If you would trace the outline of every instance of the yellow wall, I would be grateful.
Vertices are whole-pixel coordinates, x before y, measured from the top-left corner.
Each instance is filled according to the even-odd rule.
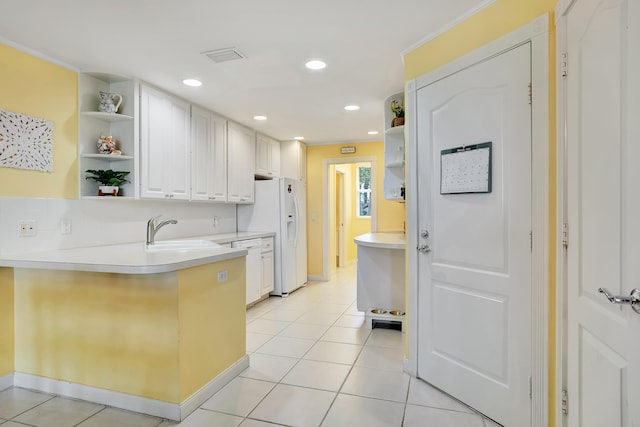
[[[245,354],[245,276],[244,257],[231,260],[168,273],[136,275],[26,269],[15,269],[15,371],[71,382],[179,404]],[[220,270],[228,270],[229,280],[223,283],[212,283]]]
[[[384,168],[384,142],[355,143],[357,150],[355,154],[345,155],[340,154],[340,148],[345,144],[335,144],[316,146],[308,146],[307,151],[307,206],[308,274],[312,276],[323,276],[322,258],[323,250],[322,246],[323,236],[323,217],[324,213],[322,203],[322,159],[358,157],[376,157],[376,199],[377,231],[394,230],[403,230],[405,212],[404,204],[385,200],[383,190]],[[310,219],[314,214],[316,218],[314,222]]]
[[[179,282],[180,354],[180,375],[182,384],[180,398],[182,402],[246,354],[246,312],[245,257],[200,267],[180,270],[178,274]],[[227,282],[217,283],[217,273],[227,269],[229,278]]]
[[[0,196],[70,198],[77,198],[78,181],[77,158],[77,73],[14,49],[0,43],[0,108],[10,111],[48,120],[53,122],[53,173],[0,167],[0,182],[12,184],[0,186]]]
[[[555,45],[556,41],[553,14],[557,0],[497,0],[489,6],[460,24],[409,53],[405,57],[405,80],[408,81],[427,73],[526,24],[544,14],[549,14],[550,35],[549,42],[549,136],[549,258],[549,337],[549,426],[555,426],[556,401],[554,384],[555,380],[555,330],[556,326],[555,311],[555,266],[556,250],[555,244],[556,180],[555,172],[556,168],[556,117]]]
[[[14,303],[13,269],[7,268],[0,268],[0,377],[14,372]]]

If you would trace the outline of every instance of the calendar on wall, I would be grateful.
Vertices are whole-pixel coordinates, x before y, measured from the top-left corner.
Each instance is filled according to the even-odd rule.
[[[491,169],[492,171],[492,141],[478,144],[443,150],[441,151],[440,186],[440,194],[490,193],[492,190]]]

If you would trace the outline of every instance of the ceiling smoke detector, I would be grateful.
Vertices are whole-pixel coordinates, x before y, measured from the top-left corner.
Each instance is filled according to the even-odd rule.
[[[201,53],[206,56],[213,61],[217,63],[225,62],[235,60],[247,58],[247,56],[245,55],[236,48],[232,47],[220,49],[204,52]]]

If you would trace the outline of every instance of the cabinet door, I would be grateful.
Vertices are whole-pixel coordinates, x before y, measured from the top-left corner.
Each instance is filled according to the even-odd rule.
[[[206,201],[226,201],[227,179],[226,126],[226,120],[206,110],[192,106],[191,121],[191,199]]]
[[[189,104],[152,88],[142,85],[141,89],[140,118],[141,158],[140,162],[141,168],[141,198],[170,198],[185,199],[189,198],[190,180],[189,150],[190,132],[190,108]]]
[[[227,201],[227,120],[219,116],[212,115],[212,129],[211,133],[213,137],[213,164],[210,168],[210,173],[213,179],[209,196],[210,200],[221,201]]]
[[[280,142],[272,139],[269,143],[270,172],[270,176],[279,177],[281,172],[280,169]]]
[[[190,105],[183,101],[173,98],[169,98],[170,104],[170,140],[166,146],[165,169],[164,173],[168,176],[168,192],[170,198],[181,199],[189,199],[190,191]]]
[[[254,199],[255,146],[255,133],[251,130],[229,121],[228,126],[228,201],[239,203],[253,203]]]
[[[262,272],[261,295],[268,294],[274,290],[274,263],[273,252],[262,253]]]
[[[270,170],[270,140],[262,135],[257,135],[256,142],[256,167],[255,174],[265,176],[269,176]]]
[[[207,111],[193,106],[191,117],[191,143],[192,147],[191,170],[191,200],[209,200],[209,193],[212,185],[211,174],[209,174],[208,166],[213,162],[214,157],[211,130],[212,132],[211,119],[211,114]]]
[[[306,168],[307,148],[306,144],[302,143],[303,142],[298,142],[298,171],[299,175],[298,179],[301,181],[306,182]]]
[[[281,177],[304,181],[306,180],[306,145],[298,141],[286,141],[279,144],[281,157],[280,172]]]
[[[164,198],[167,194],[166,189],[165,152],[164,148],[169,144],[169,122],[171,113],[170,104],[161,92],[145,86],[141,86],[140,97],[140,129],[141,149],[140,170],[141,188],[140,195],[144,198]]]

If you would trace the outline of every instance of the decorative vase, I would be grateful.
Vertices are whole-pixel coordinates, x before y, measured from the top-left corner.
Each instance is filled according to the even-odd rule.
[[[112,186],[102,185],[104,186],[99,186],[98,195],[99,196],[118,196],[119,192],[119,187],[117,186]]]
[[[392,121],[391,127],[401,126],[404,125],[404,117],[395,117]]]
[[[112,93],[104,92],[100,91],[99,93],[100,103],[99,101],[98,111],[101,112],[111,113],[116,114],[123,100],[122,95],[116,93]],[[117,97],[117,102],[115,101]]]

